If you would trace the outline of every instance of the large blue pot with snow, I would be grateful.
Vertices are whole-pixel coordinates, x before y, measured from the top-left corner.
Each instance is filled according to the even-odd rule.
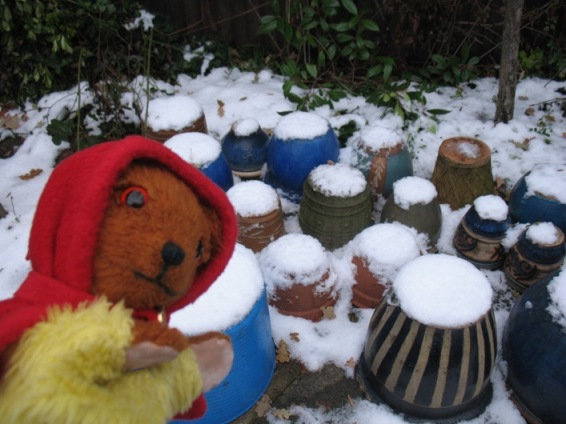
[[[546,221],[551,222],[566,233],[566,203],[563,198],[566,197],[566,165],[539,164],[518,180],[511,192],[509,202],[509,212],[514,221],[529,223]]]
[[[275,129],[268,146],[267,153],[267,169],[266,182],[274,187],[282,190],[284,195],[297,203],[302,195],[303,185],[310,172],[319,165],[338,161],[340,147],[336,134],[325,119],[313,113],[301,112],[295,112],[281,118]]]
[[[262,169],[267,160],[267,147],[269,139],[267,135],[261,128],[256,120],[251,118],[247,118],[235,122],[229,131],[221,140],[222,152],[226,159],[233,173],[241,177],[256,177],[261,175]]]
[[[530,287],[518,300],[510,312],[503,334],[503,355],[507,365],[507,382],[511,389],[513,398],[526,418],[532,423],[566,423],[566,327],[558,322],[549,311],[552,302],[548,286],[558,283],[556,279],[562,279],[562,284],[566,284],[564,271],[559,277],[551,276]]]

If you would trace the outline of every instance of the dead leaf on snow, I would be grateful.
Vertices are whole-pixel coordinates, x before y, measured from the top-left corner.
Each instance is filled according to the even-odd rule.
[[[292,340],[296,342],[298,342],[300,341],[299,334],[298,332],[293,332],[289,334],[289,335],[291,339]]]
[[[241,97],[239,100],[239,101],[243,101],[247,100],[247,96],[243,96],[245,97]]]
[[[278,363],[286,363],[290,361],[290,356],[286,342],[282,339],[277,346],[277,350],[276,359]]]
[[[535,109],[532,107],[530,107],[525,110],[525,115],[529,116],[533,116],[535,113]]]
[[[336,315],[334,311],[334,307],[332,306],[328,306],[326,307],[322,307],[323,318],[331,320],[336,318]]]
[[[44,171],[41,169],[34,169],[36,168],[32,169],[27,173],[19,176],[20,179],[23,180],[28,180],[32,179],[42,173]]]
[[[534,137],[528,137],[530,138],[525,138],[522,142],[514,141],[511,142],[516,146],[516,147],[526,151],[529,149],[530,140],[531,141],[536,138]]]
[[[270,397],[266,394],[264,394],[261,399],[257,402],[254,410],[258,416],[259,417],[264,417],[267,412],[271,409],[271,401]]]
[[[224,105],[225,105],[223,101],[217,98],[218,110],[217,112],[219,117],[223,117],[225,112],[224,109]]]
[[[352,398],[349,393],[348,396],[348,401],[349,403],[352,407],[355,406],[356,402]]]
[[[346,361],[345,365],[350,368],[354,368],[356,365],[357,361],[352,357]]]
[[[8,129],[14,130],[19,128],[21,123],[20,120],[19,116],[15,115],[13,115],[3,114],[0,118],[0,125]]]
[[[287,420],[291,417],[292,413],[287,409],[283,408],[279,409],[276,409],[272,411],[272,414],[277,418]]]

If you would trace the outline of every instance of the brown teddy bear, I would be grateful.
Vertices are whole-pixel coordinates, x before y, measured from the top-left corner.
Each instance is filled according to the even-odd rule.
[[[167,326],[169,314],[193,301],[211,285],[230,259],[237,238],[237,226],[234,212],[223,191],[201,173],[159,143],[135,135],[119,141],[103,143],[72,155],[55,168],[40,198],[31,230],[28,255],[32,270],[12,298],[0,302],[0,415],[3,423],[162,423],[173,417],[195,417],[203,414],[205,405],[202,393],[220,382],[230,369],[233,355],[229,338],[217,332],[190,338]]]

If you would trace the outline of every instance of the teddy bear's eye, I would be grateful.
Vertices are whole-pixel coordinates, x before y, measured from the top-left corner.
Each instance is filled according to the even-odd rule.
[[[120,203],[134,208],[140,208],[144,206],[149,199],[148,191],[142,187],[138,186],[132,186],[127,188],[121,193],[120,198]]]
[[[199,240],[199,242],[197,246],[196,253],[196,258],[199,259],[202,255],[204,248],[203,244],[201,240]]]

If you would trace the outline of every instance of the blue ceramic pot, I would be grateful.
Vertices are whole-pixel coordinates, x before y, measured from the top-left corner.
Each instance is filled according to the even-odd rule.
[[[566,332],[559,324],[555,322],[547,311],[550,301],[550,297],[547,288],[553,276],[549,276],[524,292],[510,312],[503,334],[503,356],[507,363],[508,369],[507,382],[512,390],[512,394],[522,413],[532,423],[566,423]]]
[[[251,310],[241,321],[224,331],[231,339],[234,352],[234,362],[231,370],[224,380],[217,386],[204,395],[208,406],[207,411],[202,418],[194,420],[174,420],[169,423],[214,424],[229,423],[243,414],[255,404],[263,394],[269,385],[275,368],[275,347],[273,342],[266,294],[264,290]]]
[[[511,217],[516,221],[525,223],[544,222],[542,221],[551,222],[558,227],[564,232],[566,232],[566,204],[560,202],[554,199],[548,198],[538,194],[529,194],[526,179],[530,172],[519,179],[511,191],[509,202],[509,209]]]
[[[458,255],[462,258],[467,260],[480,268],[489,269],[498,269],[503,265],[505,256],[505,251],[501,243],[511,222],[509,218],[502,221],[498,221],[490,219],[484,219],[479,216],[473,204],[466,213],[457,228],[453,240],[453,244]]]
[[[276,188],[282,189],[285,194],[292,200],[298,202],[302,195],[303,185],[310,172],[318,165],[325,164],[329,161],[337,162],[340,148],[338,140],[333,129],[329,127],[328,131],[324,134],[311,139],[280,139],[274,135],[270,140],[267,151],[267,164],[268,170],[265,181]]]
[[[215,160],[204,166],[199,169],[209,178],[213,181],[225,191],[232,187],[234,183],[232,173],[230,167],[223,154],[221,153]]]
[[[223,137],[221,141],[223,153],[234,174],[244,177],[253,177],[261,175],[261,170],[267,159],[267,147],[269,138],[265,132],[258,126],[257,130],[247,135],[239,135],[237,129],[233,126],[229,132]]]
[[[526,229],[519,237],[518,241],[509,250],[504,263],[504,270],[508,284],[514,290],[520,294],[539,281],[546,279],[549,275],[553,275],[561,268],[565,255],[566,249],[565,245],[564,234],[560,232],[559,236],[555,244],[544,245],[540,245],[534,242],[527,237]]]

